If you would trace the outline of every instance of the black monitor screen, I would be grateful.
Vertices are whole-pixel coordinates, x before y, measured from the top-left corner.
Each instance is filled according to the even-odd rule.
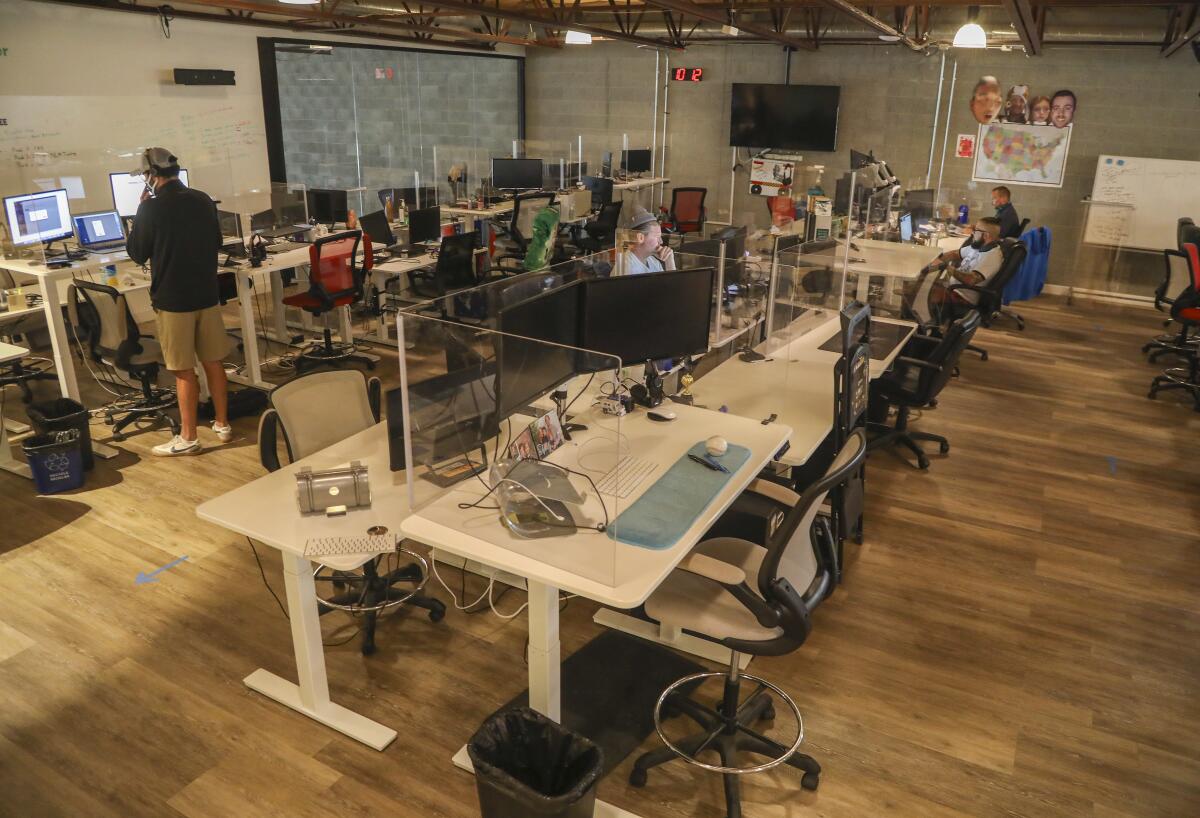
[[[413,210],[409,212],[409,245],[439,240],[441,231],[441,224],[440,207],[436,206],[419,210]]]
[[[641,173],[651,171],[652,153],[650,149],[634,149],[632,150],[623,150],[621,156],[621,168],[626,171],[632,173]]]
[[[305,193],[310,217],[319,223],[332,224],[345,221],[348,214],[348,202],[346,190],[307,189]]]
[[[551,162],[546,165],[546,179],[549,183],[548,188],[562,188],[576,183],[581,177],[587,173],[588,167],[586,162],[582,163],[570,162],[565,163]]]
[[[651,360],[700,354],[708,350],[715,277],[714,267],[589,280],[585,282],[586,289],[579,345],[585,349],[617,356],[626,365]]]
[[[518,159],[492,158],[492,184],[495,188],[511,190],[541,190],[543,179],[543,161],[539,159]]]
[[[360,225],[371,241],[372,245],[392,246],[395,242],[394,238],[384,211],[380,210],[363,216],[359,220]]]
[[[840,86],[733,83],[732,89],[730,131],[731,146],[823,151],[836,151]]]
[[[935,191],[931,189],[924,189],[920,190],[907,190],[904,195],[904,207],[912,214],[914,225],[933,219],[934,213]]]
[[[608,178],[588,176],[584,176],[583,180],[584,186],[592,192],[592,207],[597,210],[612,202],[613,196],[613,180]]]
[[[541,397],[575,375],[577,371],[577,356],[574,347],[578,342],[580,302],[584,292],[580,282],[574,282],[505,308],[500,312],[498,345],[497,392],[498,418],[505,418],[521,407]]]

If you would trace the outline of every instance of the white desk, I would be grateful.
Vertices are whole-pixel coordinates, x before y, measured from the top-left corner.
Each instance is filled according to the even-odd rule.
[[[32,479],[32,473],[30,467],[12,456],[8,435],[8,427],[6,423],[0,425],[0,469],[28,479]],[[0,364],[7,363],[23,358],[29,351],[24,348],[0,341]],[[5,402],[3,394],[0,392],[0,416]]]
[[[888,242],[866,239],[853,240],[860,250],[849,249],[849,273],[858,275],[857,299],[863,303],[868,303],[870,277],[906,279],[916,279],[923,268],[936,259],[939,251],[936,247]],[[839,246],[836,252],[835,270],[840,272],[843,268],[844,248]]]
[[[379,424],[328,448],[198,506],[197,516],[279,550],[283,561],[286,596],[297,669],[297,684],[261,668],[246,676],[243,682],[250,688],[380,751],[396,737],[396,731],[332,702],[329,694],[312,563],[302,555],[308,538],[364,535],[371,526],[381,525],[397,534],[408,507],[404,472],[390,472],[386,424]],[[303,465],[318,470],[347,464],[356,459],[368,467],[373,501],[371,508],[350,510],[345,516],[328,518],[323,515],[300,515],[297,504],[295,474]]]
[[[663,184],[669,183],[670,179],[666,177],[645,177],[631,179],[624,181],[614,182],[613,187],[614,191],[638,191],[645,188]]]
[[[455,216],[476,221],[492,219],[510,213],[514,206],[514,201],[510,199],[482,208],[450,206],[442,205],[441,210],[443,215]]]
[[[616,608],[629,609],[641,604],[697,543],[702,536],[780,448],[792,430],[781,424],[762,425],[756,421],[681,405],[672,407],[679,418],[669,423],[654,423],[641,410],[622,419],[619,431],[637,457],[658,462],[661,468],[619,505],[628,509],[691,445],[716,433],[751,450],[751,455],[675,545],[659,551],[618,543],[595,531],[579,531],[572,535],[520,541],[499,523],[495,510],[460,511],[458,502],[472,502],[484,494],[476,480],[460,483],[405,519],[400,526],[406,537],[524,578],[528,589],[529,665],[529,705],[557,721],[561,716],[560,659],[558,594],[559,588]],[[591,444],[587,441],[611,428],[611,419],[590,407],[576,418],[590,427],[552,455],[550,460],[582,471],[578,458],[582,447],[594,469],[593,455],[608,443]],[[595,560],[608,560],[605,550],[611,544],[614,570],[610,580],[556,566],[536,554],[540,550],[561,566],[563,554],[577,554],[598,570]],[[629,816],[610,805],[597,802],[596,816]],[[465,747],[453,759],[458,766],[470,769]]]

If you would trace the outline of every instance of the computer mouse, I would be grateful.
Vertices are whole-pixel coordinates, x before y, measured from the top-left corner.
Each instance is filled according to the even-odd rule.
[[[717,436],[712,436],[706,440],[706,449],[709,454],[716,457],[722,456],[727,452],[728,448],[727,442],[723,437]]]
[[[664,422],[673,420],[677,417],[676,413],[670,410],[660,409],[649,410],[647,415],[651,420]]]

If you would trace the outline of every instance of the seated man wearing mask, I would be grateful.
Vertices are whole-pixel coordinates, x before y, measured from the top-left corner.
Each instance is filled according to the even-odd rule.
[[[940,254],[930,267],[939,266],[943,269],[950,267],[952,280],[940,281],[934,284],[930,297],[931,305],[945,307],[949,305],[976,305],[980,294],[970,289],[950,289],[956,282],[978,286],[983,284],[999,271],[1003,258],[1000,243],[1001,221],[994,217],[984,217],[977,221],[969,240],[956,250]],[[937,312],[948,312],[942,309]]]
[[[627,275],[641,274],[675,269],[675,260],[672,249],[662,242],[661,226],[651,213],[639,208],[633,215],[630,228],[635,233],[635,243],[624,252],[624,262]]]

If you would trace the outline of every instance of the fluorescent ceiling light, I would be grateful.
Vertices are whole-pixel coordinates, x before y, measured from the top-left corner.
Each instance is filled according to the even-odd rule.
[[[590,33],[568,30],[565,36],[565,43],[578,45],[582,44],[586,45],[592,43],[592,36]]]
[[[978,24],[973,22],[968,22],[958,29],[953,40],[953,46],[960,48],[986,48],[987,44],[986,34],[982,27]]]
[[[291,5],[318,5],[321,0],[279,0],[280,3]]]

